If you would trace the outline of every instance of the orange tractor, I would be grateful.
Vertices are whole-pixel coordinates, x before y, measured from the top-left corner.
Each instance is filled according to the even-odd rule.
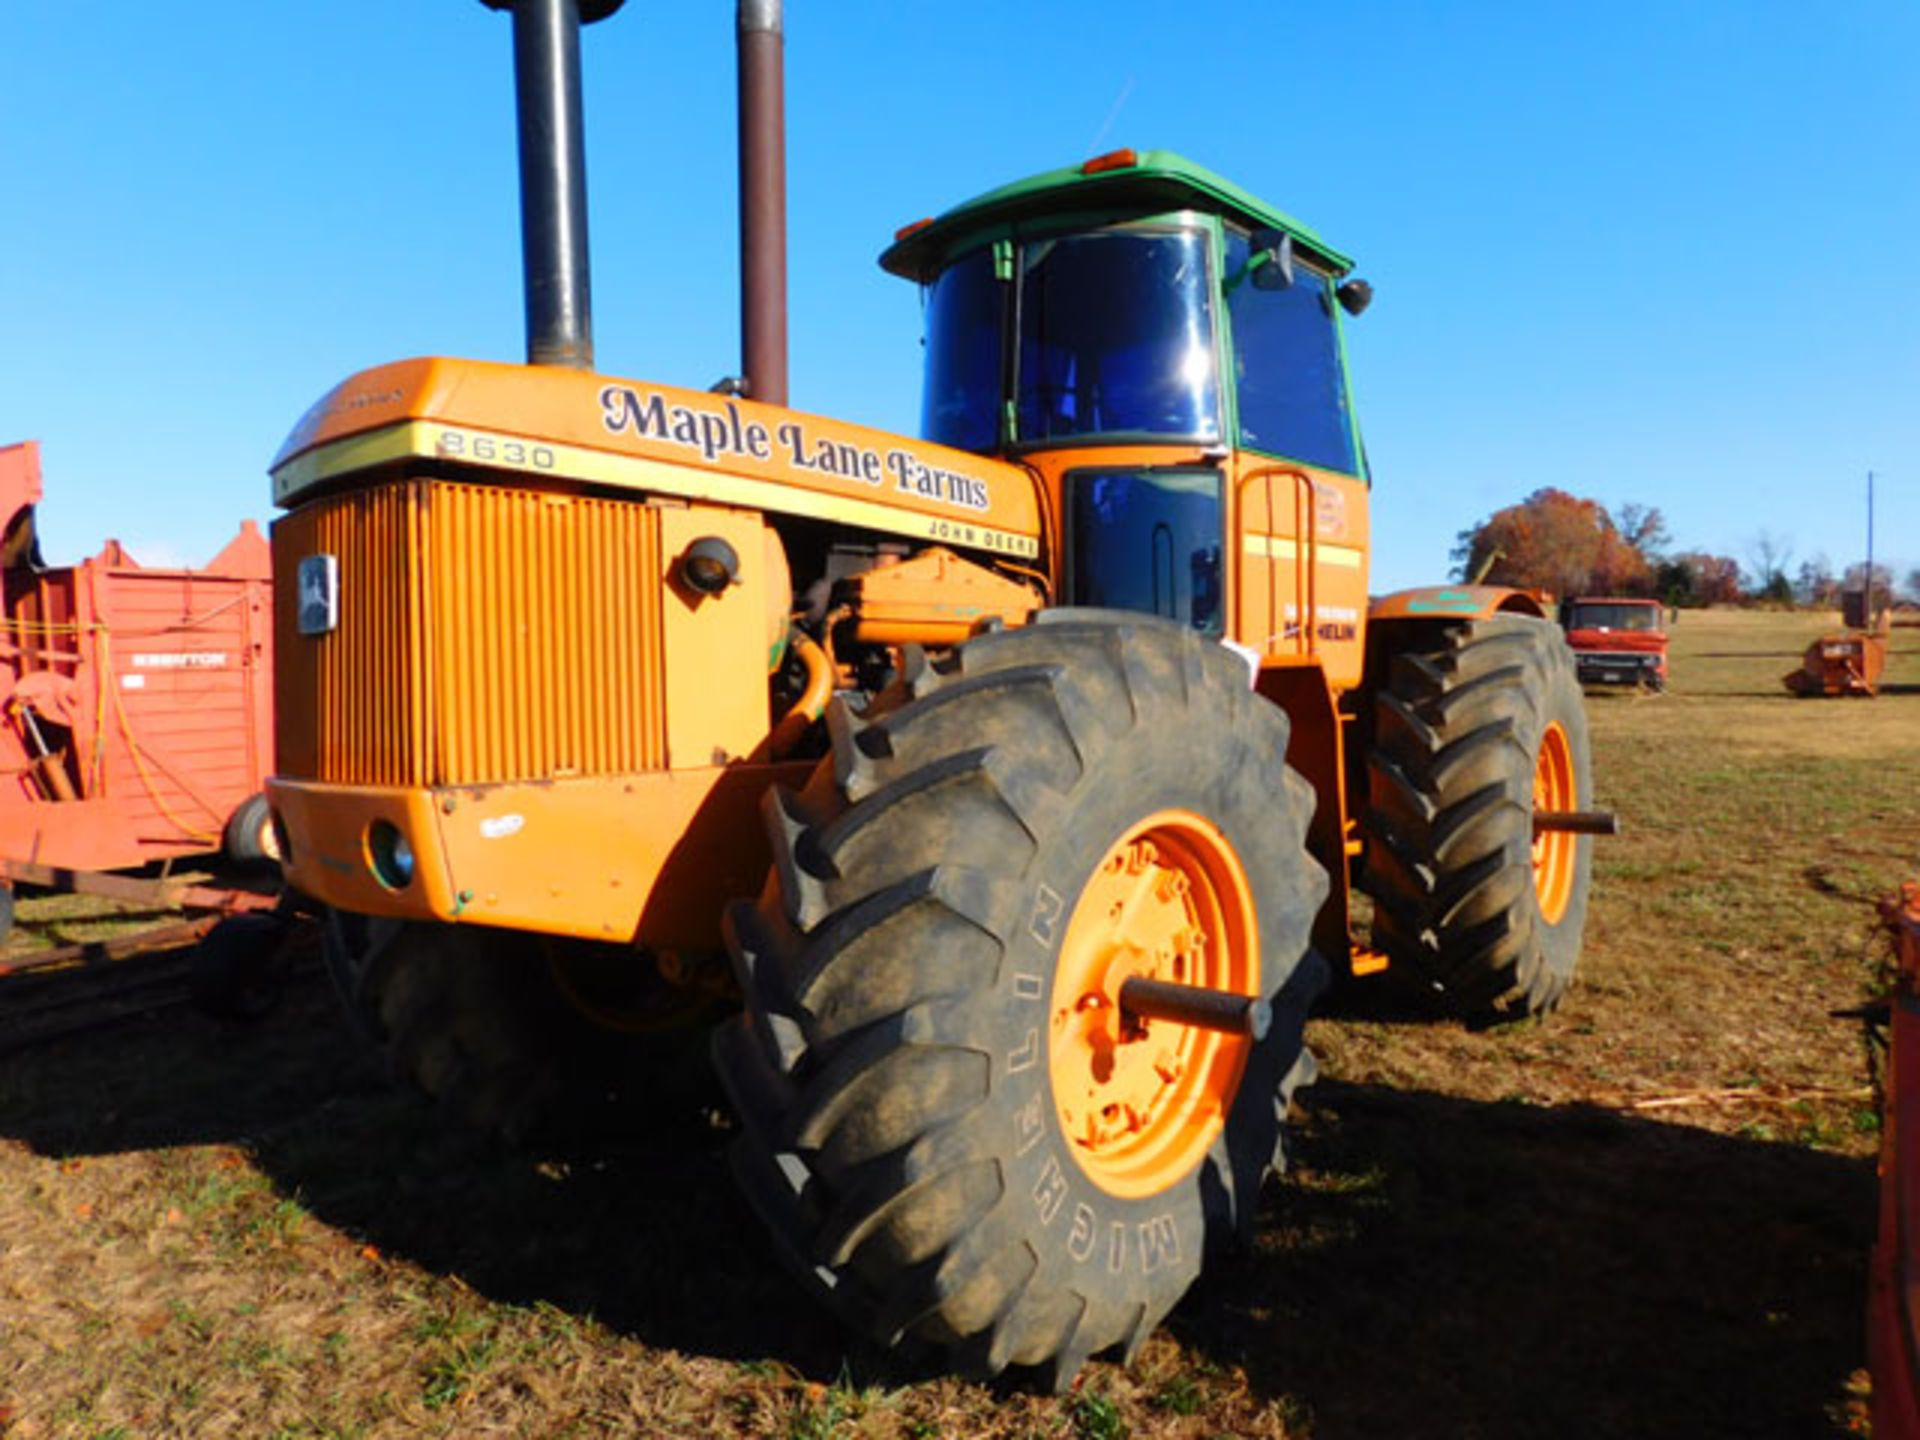
[[[1371,293],[1315,231],[1172,153],[1121,151],[1002,188],[900,232],[880,261],[926,296],[925,437],[912,440],[786,408],[777,2],[741,3],[746,375],[706,392],[596,374],[591,366],[577,32],[618,0],[486,0],[514,12],[530,363],[415,358],[352,375],[309,411],[274,462],[278,771],[269,788],[291,882],[326,905],[329,966],[356,1014],[407,1076],[476,1123],[515,1133],[720,1011],[711,1051],[737,1116],[736,1175],[798,1275],[880,1344],[930,1344],[959,1369],[1043,1366],[1062,1382],[1094,1351],[1136,1348],[1192,1282],[1210,1245],[1249,1224],[1293,1088],[1312,1074],[1301,1027],[1329,978],[1401,966],[1475,1014],[1543,1013],[1568,987],[1581,943],[1593,832],[1586,725],[1568,647],[1532,596],[1467,586],[1367,597],[1370,485],[1348,389],[1340,325]],[[1371,938],[1352,938],[1353,888],[1372,896]]]

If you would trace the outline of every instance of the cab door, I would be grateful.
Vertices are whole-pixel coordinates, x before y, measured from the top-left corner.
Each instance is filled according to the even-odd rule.
[[[1237,432],[1233,468],[1234,560],[1238,579],[1234,618],[1235,636],[1266,659],[1316,657],[1336,685],[1352,685],[1360,679],[1367,586],[1367,489],[1348,395],[1333,276],[1302,255],[1275,245],[1275,232],[1252,233],[1229,226],[1225,232],[1222,270]]]

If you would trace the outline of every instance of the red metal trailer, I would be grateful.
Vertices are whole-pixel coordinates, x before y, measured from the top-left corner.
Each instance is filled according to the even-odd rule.
[[[1893,939],[1897,979],[1889,1000],[1888,1051],[1884,1078],[1879,1217],[1869,1279],[1868,1342],[1872,1388],[1872,1434],[1880,1440],[1920,1440],[1920,882],[1913,882],[1881,907]]]
[[[43,491],[37,443],[0,446],[0,582],[4,587],[4,620],[0,620],[0,866],[11,879],[60,884],[66,872],[114,870],[225,848],[239,860],[270,858],[274,851],[265,803],[255,799],[272,761],[270,551],[252,521],[203,568],[144,568],[111,539],[95,557],[72,566],[47,568],[39,560],[33,513]]]

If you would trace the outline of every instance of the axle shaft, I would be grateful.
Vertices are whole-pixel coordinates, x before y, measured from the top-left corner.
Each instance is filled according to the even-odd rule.
[[[1614,836],[1620,834],[1620,823],[1616,813],[1603,811],[1534,811],[1532,819],[1533,832],[1536,836],[1547,833],[1566,833]]]
[[[1123,983],[1118,997],[1123,1015],[1136,1019],[1158,1019],[1212,1031],[1262,1040],[1271,1026],[1271,1008],[1267,1001],[1257,997],[1134,976]]]

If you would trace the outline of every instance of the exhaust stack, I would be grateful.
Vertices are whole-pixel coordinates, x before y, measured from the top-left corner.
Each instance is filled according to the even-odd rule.
[[[748,396],[756,400],[783,406],[788,402],[785,145],[782,0],[737,0],[737,24],[742,357]]]
[[[586,193],[578,27],[613,14],[624,0],[482,0],[489,8],[511,10],[513,23],[527,354],[528,364],[592,369],[593,355]]]

